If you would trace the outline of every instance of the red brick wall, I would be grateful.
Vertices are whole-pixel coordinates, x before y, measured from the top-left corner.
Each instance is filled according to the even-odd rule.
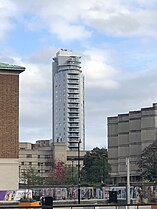
[[[18,158],[18,154],[19,132],[19,75],[10,75],[0,74],[0,158]]]

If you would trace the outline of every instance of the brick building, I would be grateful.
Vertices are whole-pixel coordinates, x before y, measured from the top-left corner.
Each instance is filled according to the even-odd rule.
[[[1,189],[16,189],[18,186],[17,181],[18,183],[18,162],[19,142],[19,74],[25,70],[25,68],[23,67],[1,63],[0,64],[0,181]]]

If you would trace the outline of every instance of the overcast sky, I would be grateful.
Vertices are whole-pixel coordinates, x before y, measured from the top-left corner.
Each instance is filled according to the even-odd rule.
[[[82,56],[82,68],[85,79],[85,107],[86,129],[86,149],[92,149],[97,146],[100,147],[107,147],[107,117],[116,115],[120,113],[126,113],[131,110],[138,110],[142,107],[148,107],[157,101],[157,0],[56,0],[0,0],[0,62],[20,65],[26,67],[25,72],[20,75],[20,141],[25,141],[34,142],[39,139],[51,139],[52,132],[51,123],[51,73],[52,59],[60,48],[65,48],[70,50]]]

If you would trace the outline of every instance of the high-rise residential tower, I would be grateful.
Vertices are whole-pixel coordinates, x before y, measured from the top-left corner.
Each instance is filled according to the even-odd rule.
[[[52,104],[53,108],[52,113],[52,121],[53,125],[52,130],[53,134],[52,135],[54,142],[65,142],[70,150],[78,148],[78,142],[81,141],[80,148],[84,150],[85,148],[85,134],[84,111],[84,79],[81,68],[80,63],[80,59],[81,57],[65,49],[61,49],[56,55],[53,59],[52,80]]]

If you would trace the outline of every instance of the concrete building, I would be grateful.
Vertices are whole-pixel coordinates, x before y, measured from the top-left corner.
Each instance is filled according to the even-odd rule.
[[[1,190],[8,190],[17,189],[18,187],[18,176],[19,178],[18,172],[19,172],[18,168],[19,148],[19,74],[25,70],[25,68],[23,67],[12,65],[1,63],[0,64],[0,185]]]
[[[84,78],[81,70],[80,61],[81,57],[65,49],[61,49],[56,55],[53,59],[52,80],[52,104],[53,108],[52,113],[52,121],[53,125],[52,130],[53,130],[52,137],[54,142],[65,142],[70,150],[77,148],[79,140],[81,140],[80,148],[83,150],[85,149],[85,134],[84,111]]]
[[[19,161],[20,179],[22,179],[22,174],[27,168],[32,167],[36,169],[41,177],[46,178],[50,177],[50,173],[52,170],[52,165],[53,159],[56,161],[60,161],[64,162],[67,167],[76,166],[77,166],[78,162],[78,153],[76,150],[72,151],[67,151],[67,148],[66,143],[62,142],[51,143],[51,140],[37,140],[35,144],[26,142],[20,142],[19,145]],[[83,156],[87,153],[84,151],[80,151],[80,162],[81,168],[83,165]],[[21,181],[21,183],[25,183],[23,182]]]
[[[140,156],[143,149],[152,143],[157,140],[157,104],[155,103],[152,107],[144,108],[138,111],[131,111],[126,114],[120,114],[114,117],[108,117],[108,152],[109,162],[112,168],[111,175],[114,183],[119,183],[126,182],[126,158],[129,157],[130,161],[130,170],[131,182],[135,182],[140,180],[140,170],[136,164],[137,160]]]

